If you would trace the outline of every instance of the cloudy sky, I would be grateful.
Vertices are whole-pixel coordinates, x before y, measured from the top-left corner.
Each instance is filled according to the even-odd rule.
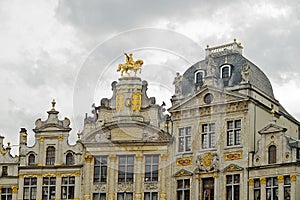
[[[244,48],[244,56],[261,68],[271,80],[275,96],[287,110],[299,120],[300,116],[300,81],[299,77],[300,69],[300,4],[298,0],[282,0],[240,1],[235,0],[229,1],[214,0],[206,1],[197,0],[189,1],[149,1],[131,0],[127,1],[115,0],[73,0],[26,1],[6,0],[0,0],[0,88],[1,92],[0,103],[0,134],[6,137],[5,142],[10,141],[16,146],[18,142],[18,134],[20,127],[24,127],[28,130],[32,143],[34,123],[37,118],[47,118],[46,111],[51,108],[50,103],[52,99],[56,99],[61,118],[67,116],[72,122],[71,142],[75,140],[77,131],[82,129],[82,123],[85,111],[90,113],[92,103],[99,105],[100,99],[111,95],[110,83],[120,76],[115,72],[117,64],[124,62],[123,52],[133,52],[136,59],[143,59],[145,63],[142,78],[148,80],[150,96],[157,96],[157,103],[165,101],[170,105],[169,100],[173,90],[172,81],[177,71],[182,73],[192,64],[204,58],[204,49],[207,43],[211,46],[232,42],[235,37],[241,42]]]

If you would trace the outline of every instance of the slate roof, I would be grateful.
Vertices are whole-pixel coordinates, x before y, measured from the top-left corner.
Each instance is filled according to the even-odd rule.
[[[270,82],[266,75],[255,65],[250,61],[238,53],[229,53],[229,54],[218,56],[213,57],[213,59],[216,64],[216,71],[215,71],[218,82],[222,81],[220,77],[220,69],[224,64],[228,64],[232,66],[232,70],[230,79],[227,86],[233,86],[238,85],[242,81],[241,75],[242,66],[247,61],[250,67],[249,83],[253,85],[265,93],[272,98],[274,98],[273,90]],[[194,78],[194,74],[196,70],[203,69],[206,73],[208,63],[207,59],[198,62],[186,70],[183,75],[182,90],[182,94],[185,95],[192,94],[195,89]]]

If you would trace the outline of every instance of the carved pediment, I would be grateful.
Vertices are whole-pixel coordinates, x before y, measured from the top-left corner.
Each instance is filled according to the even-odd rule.
[[[243,170],[243,168],[239,166],[234,164],[230,164],[230,165],[224,168],[223,171],[224,172],[226,172],[239,171]]]
[[[191,108],[200,107],[203,105],[212,105],[216,103],[218,104],[223,103],[245,100],[246,97],[240,94],[233,93],[221,91],[217,89],[213,88],[210,88],[206,87],[190,97],[186,99],[180,103],[169,109],[169,113],[174,111],[187,109]],[[204,99],[207,94],[211,94],[209,98],[213,98],[211,102]]]
[[[188,176],[192,176],[193,174],[193,173],[187,170],[183,169],[182,169],[178,171],[174,174],[174,177]]]
[[[269,124],[265,127],[259,131],[257,131],[261,134],[267,134],[271,133],[286,132],[287,130],[287,129],[278,125],[274,123],[271,123]]]

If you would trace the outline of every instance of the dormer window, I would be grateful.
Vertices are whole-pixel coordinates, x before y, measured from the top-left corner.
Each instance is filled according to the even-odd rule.
[[[203,70],[199,70],[195,72],[195,83],[199,85],[202,85],[203,84],[204,72]]]
[[[230,77],[231,75],[231,66],[229,65],[223,65],[220,69],[220,73],[221,71],[220,75],[222,79],[225,79]]]

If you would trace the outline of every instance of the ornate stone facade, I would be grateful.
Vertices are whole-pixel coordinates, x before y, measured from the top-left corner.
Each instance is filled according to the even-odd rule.
[[[86,199],[106,199],[110,200],[123,199],[145,200],[152,199],[204,200],[247,199],[291,199],[295,200],[300,198],[296,188],[299,184],[300,162],[299,122],[290,115],[274,97],[271,84],[266,76],[261,70],[242,55],[242,45],[235,42],[215,47],[207,47],[205,59],[188,68],[182,75],[178,73],[174,80],[175,90],[171,100],[172,106],[168,110],[170,115],[165,114],[164,105],[156,105],[154,97],[148,97],[147,93],[148,83],[137,76],[143,62],[139,61],[135,66],[131,54],[127,55],[126,63],[118,66],[125,73],[116,81],[112,82],[112,97],[100,99],[99,106],[93,104],[92,117],[86,114],[83,131],[78,134],[78,142],[74,145],[68,145],[70,119],[59,120],[54,101],[46,121],[38,119],[35,124],[35,144],[29,148],[27,144],[27,131],[23,127],[20,132],[20,148],[19,157],[11,157],[10,146],[3,147],[3,137],[0,138],[1,175],[0,180],[1,194],[11,193],[12,199]],[[129,70],[133,70],[134,74],[132,77]]]

